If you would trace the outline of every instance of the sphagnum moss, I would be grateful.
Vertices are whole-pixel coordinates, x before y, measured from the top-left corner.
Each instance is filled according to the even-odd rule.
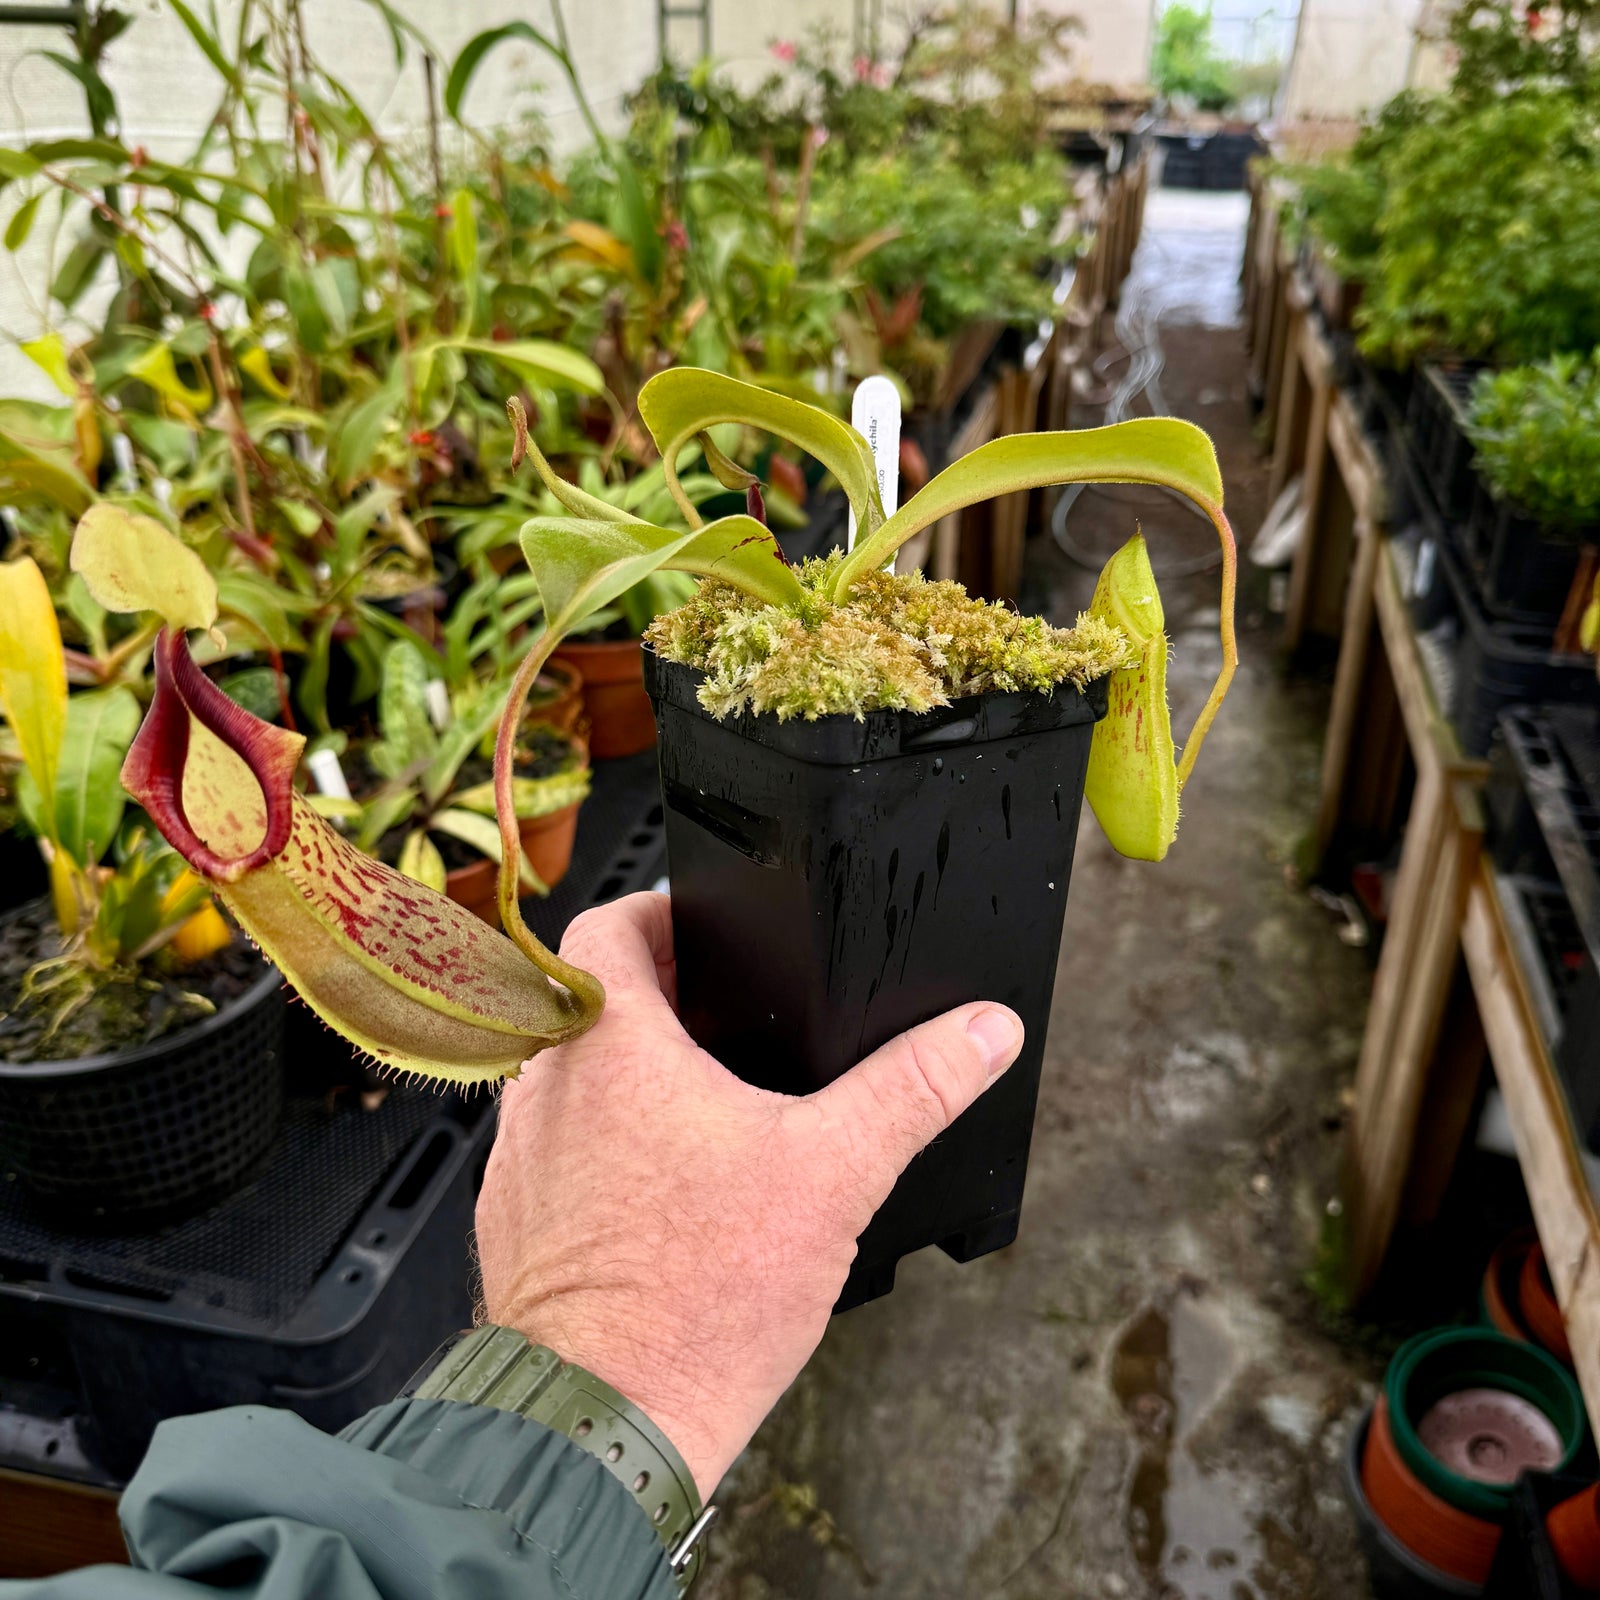
[[[927,580],[920,574],[874,573],[863,579],[842,606],[826,599],[826,588],[841,559],[837,552],[798,569],[804,596],[793,606],[768,605],[730,584],[707,578],[687,604],[656,619],[645,636],[661,657],[705,671],[698,699],[717,718],[746,707],[786,720],[892,709],[923,711],[958,698],[993,691],[1050,691],[1065,681],[1080,688],[1129,662],[1129,643],[1117,627],[1085,613],[1072,629],[1057,629],[1038,617],[1022,617],[1000,603],[974,599],[956,582]]]

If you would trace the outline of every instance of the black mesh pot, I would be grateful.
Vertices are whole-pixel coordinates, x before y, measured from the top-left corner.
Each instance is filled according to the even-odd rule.
[[[178,1033],[132,1051],[64,1061],[19,1064],[0,1061],[0,1167],[23,1180],[50,1212],[111,1229],[198,1207],[225,1194],[258,1163],[272,1140],[284,1100],[283,1030],[286,1005],[281,976],[264,964],[259,978],[247,991],[211,1016]]]
[[[779,723],[775,716],[742,714],[717,723],[696,702],[699,674],[646,652],[646,683],[656,704],[681,1016],[690,1035],[744,1080],[788,1094],[815,1091],[902,1031],[964,1002],[988,998],[1012,1006],[1027,1028],[1023,1051],[1012,1068],[909,1167],[862,1237],[841,1309],[889,1291],[899,1257],[932,1244],[962,1262],[1010,1243],[1016,1234],[1070,873],[1094,723],[1107,712],[1105,679],[1085,693],[988,694],[920,715],[888,712]]]

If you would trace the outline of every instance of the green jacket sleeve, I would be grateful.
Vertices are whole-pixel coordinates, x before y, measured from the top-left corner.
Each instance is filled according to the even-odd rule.
[[[223,1590],[234,1600],[657,1600],[676,1600],[677,1590],[657,1536],[628,1493],[594,1458],[540,1423],[506,1412],[449,1400],[399,1400],[368,1413],[334,1439],[284,1411],[245,1406],[161,1424],[119,1510],[134,1569],[101,1566],[38,1581],[0,1583],[0,1600],[199,1600]]]

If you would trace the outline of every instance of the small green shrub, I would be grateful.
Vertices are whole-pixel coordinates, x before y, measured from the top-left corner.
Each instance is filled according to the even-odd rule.
[[[1212,38],[1212,16],[1209,6],[1204,9],[1174,0],[1161,11],[1151,67],[1152,80],[1162,98],[1191,100],[1201,110],[1221,111],[1233,103],[1236,96],[1228,64],[1217,54]]]
[[[1477,382],[1471,406],[1469,432],[1478,452],[1478,465],[1497,496],[1517,502],[1543,521],[1565,526],[1600,524],[1600,359],[1563,354],[1543,363],[1485,375]]]

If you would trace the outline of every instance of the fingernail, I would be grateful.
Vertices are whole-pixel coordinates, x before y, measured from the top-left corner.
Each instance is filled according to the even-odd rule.
[[[967,1025],[968,1034],[975,1039],[987,1060],[989,1078],[993,1079],[1011,1065],[1022,1047],[1023,1031],[1014,1015],[1009,1011],[996,1007],[988,1007],[973,1014]]]

